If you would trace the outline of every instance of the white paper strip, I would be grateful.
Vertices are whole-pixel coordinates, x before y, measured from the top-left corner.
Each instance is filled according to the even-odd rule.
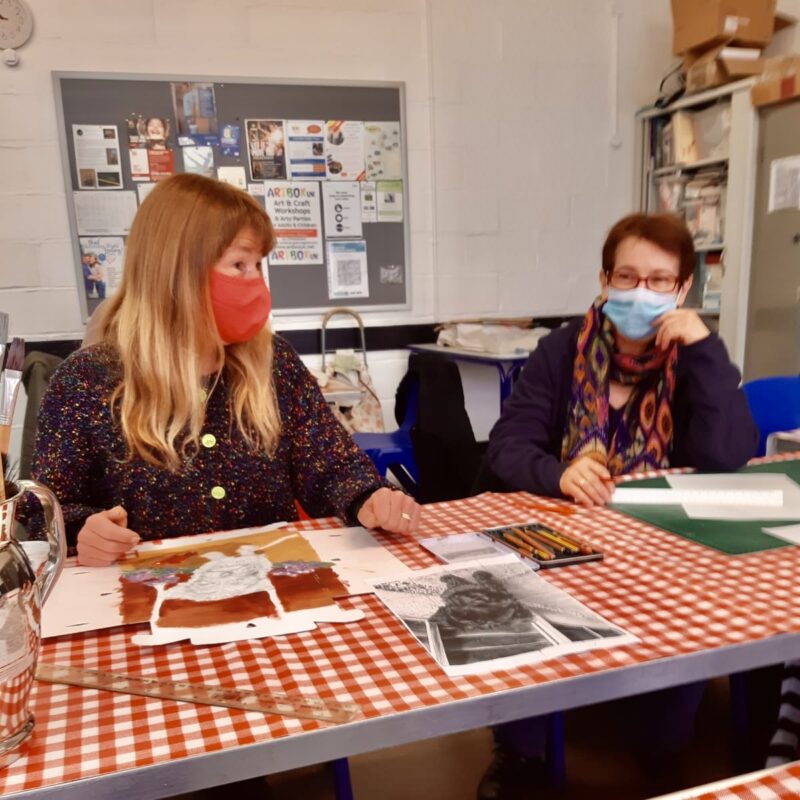
[[[741,497],[739,502],[717,502],[713,499],[684,503],[684,510],[690,519],[711,519],[737,521],[754,520],[800,520],[800,486],[786,475],[773,473],[742,473],[724,474],[679,474],[666,476],[671,488],[682,491],[692,490],[736,492]],[[755,502],[753,492],[772,492],[779,491],[783,492],[783,502],[772,505],[773,501]]]
[[[722,489],[716,490],[705,489],[683,490],[664,488],[616,488],[610,501],[615,504],[640,505],[677,505],[692,504],[738,506],[781,507],[784,501],[783,490],[751,490],[747,491]]]
[[[763,528],[763,532],[793,544],[800,545],[800,525],[785,525],[787,526],[782,526]]]

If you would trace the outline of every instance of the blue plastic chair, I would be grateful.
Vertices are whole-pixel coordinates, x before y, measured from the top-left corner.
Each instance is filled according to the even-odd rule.
[[[410,436],[411,429],[417,418],[419,399],[419,388],[417,382],[413,382],[409,388],[404,418],[398,429],[390,433],[354,433],[353,438],[357,445],[369,456],[381,476],[385,478],[388,471],[391,467],[393,473],[407,491],[414,495],[418,479],[418,472]]]
[[[765,456],[767,436],[775,432],[800,428],[800,376],[777,376],[758,379],[743,384],[742,388],[747,399],[754,420],[760,432],[759,446],[757,455]]]
[[[742,388],[747,400],[753,418],[759,430],[759,442],[757,456],[763,456],[766,452],[766,442],[769,435],[775,432],[800,428],[800,376],[776,376],[757,379],[743,384]],[[735,734],[736,762],[745,771],[753,767],[747,745],[747,735],[749,724],[747,706],[746,672],[729,675],[733,725]]]

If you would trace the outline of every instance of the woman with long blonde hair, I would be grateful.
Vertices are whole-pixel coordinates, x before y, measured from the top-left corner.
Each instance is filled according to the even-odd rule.
[[[419,510],[412,498],[384,486],[372,464],[332,416],[313,379],[291,346],[269,329],[270,296],[261,272],[261,261],[274,244],[271,221],[254,199],[231,186],[197,175],[183,174],[161,181],[142,204],[130,229],[121,288],[102,308],[97,325],[99,343],[73,354],[56,371],[42,404],[33,468],[34,478],[49,486],[61,501],[70,540],[83,565],[108,565],[141,540],[252,526],[297,518],[295,500],[312,516],[337,515],[353,523],[402,533],[417,525]]]

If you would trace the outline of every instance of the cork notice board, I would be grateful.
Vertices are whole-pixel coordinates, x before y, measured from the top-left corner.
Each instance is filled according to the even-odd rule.
[[[278,186],[290,197],[309,196],[314,209],[310,240],[283,238],[270,256],[267,271],[276,315],[318,312],[336,305],[379,310],[408,308],[410,295],[408,192],[403,84],[397,83],[354,84],[282,82],[240,78],[54,73],[54,85],[73,250],[84,319],[112,292],[124,266],[125,227],[148,190],[163,175],[192,171],[237,182],[269,210]],[[282,156],[251,145],[269,139],[275,129],[282,140]],[[318,137],[300,137],[300,121]],[[359,147],[364,160],[358,168]]]

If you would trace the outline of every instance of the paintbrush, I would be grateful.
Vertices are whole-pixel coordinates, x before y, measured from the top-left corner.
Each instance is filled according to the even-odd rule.
[[[21,381],[25,350],[25,342],[20,338],[14,338],[9,346],[5,365],[0,382],[0,455],[8,454],[10,434],[18,392]]]
[[[17,470],[15,465],[9,465],[7,456],[3,454],[0,458],[0,502],[4,502],[7,498],[15,496],[18,491],[17,482]]]
[[[2,370],[6,350],[9,325],[9,314],[5,312],[0,312],[0,370]]]

